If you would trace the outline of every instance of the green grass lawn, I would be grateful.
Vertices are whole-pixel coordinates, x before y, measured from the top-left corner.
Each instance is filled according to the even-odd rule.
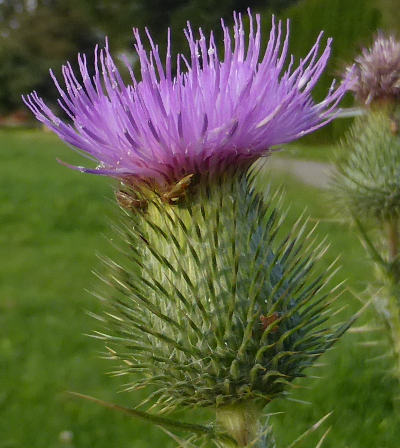
[[[74,172],[58,164],[55,157],[72,162],[80,160],[52,135],[37,131],[4,131],[0,131],[0,257],[0,448],[47,448],[73,447],[78,448],[172,447],[176,444],[159,430],[93,404],[70,398],[64,391],[74,390],[126,405],[135,405],[143,399],[143,393],[119,393],[126,379],[105,375],[113,367],[110,362],[101,359],[102,343],[84,336],[97,326],[85,311],[98,312],[102,306],[88,291],[97,289],[98,283],[91,269],[102,268],[96,254],[116,255],[107,238],[110,234],[109,224],[116,216],[111,183],[108,179]],[[330,411],[335,411],[318,435],[331,426],[331,432],[324,446],[334,448],[398,448],[400,429],[391,404],[394,386],[384,374],[384,365],[367,361],[379,351],[360,347],[359,342],[371,336],[348,334],[333,350],[321,359],[325,366],[311,372],[324,378],[297,382],[306,388],[297,390],[293,397],[312,402],[312,406],[278,400],[271,408],[272,412],[287,411],[282,415],[273,417],[280,448],[284,448],[314,422]],[[319,191],[275,175],[273,181],[287,185],[287,199],[291,204],[289,220],[293,220],[307,206],[312,219],[322,219],[318,232],[321,238],[328,235],[331,246],[325,261],[326,265],[341,254],[342,269],[338,275],[338,281],[348,278],[348,286],[358,292],[362,291],[371,271],[360,244],[348,226],[329,220],[329,202]],[[360,307],[360,303],[346,292],[342,299],[347,307],[343,314],[348,317]],[[69,445],[60,439],[62,431],[73,431],[73,440]],[[311,438],[299,446],[313,447]],[[366,313],[360,323],[365,323],[372,313]],[[201,419],[201,412],[191,418]]]

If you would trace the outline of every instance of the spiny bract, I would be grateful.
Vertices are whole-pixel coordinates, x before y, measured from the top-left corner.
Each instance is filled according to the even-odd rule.
[[[122,360],[121,374],[141,373],[141,377],[132,376],[132,389],[144,386],[155,386],[155,393],[149,398],[166,411],[177,406],[220,406],[250,399],[258,399],[265,403],[277,396],[335,341],[343,330],[326,323],[332,313],[333,293],[328,289],[326,275],[319,275],[314,268],[314,262],[324,250],[323,245],[315,245],[313,235],[300,220],[285,238],[278,236],[281,223],[276,207],[276,195],[268,194],[268,205],[254,189],[250,178],[245,174],[233,176],[228,175],[193,185],[189,200],[182,199],[178,205],[168,205],[155,195],[150,199],[146,210],[136,209],[130,214],[125,230],[129,246],[129,263],[124,266],[108,261],[112,273],[104,280],[120,291],[113,299],[105,299],[111,308],[104,319],[106,330],[98,332],[98,337],[105,339],[110,347],[111,358]]]

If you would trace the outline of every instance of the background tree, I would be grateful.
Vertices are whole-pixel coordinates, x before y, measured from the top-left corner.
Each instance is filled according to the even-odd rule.
[[[181,51],[185,50],[185,40],[182,31],[189,17],[195,27],[202,25],[205,31],[215,27],[220,17],[225,17],[228,23],[232,20],[232,10],[245,11],[249,5],[255,9],[265,5],[265,0],[229,0],[225,1],[209,0],[204,1],[196,0],[99,0],[72,0],[67,2],[58,0],[0,0],[0,113],[10,112],[21,107],[20,94],[38,89],[46,98],[54,98],[55,90],[51,87],[47,69],[51,67],[57,72],[63,63],[68,60],[74,63],[78,52],[91,54],[96,43],[101,43],[106,35],[110,36],[113,51],[129,50],[132,46],[132,35],[130,31],[134,25],[141,28],[148,26],[156,40],[164,44],[168,26],[174,30],[174,49]],[[274,9],[280,9],[297,0],[269,0],[268,6]]]
[[[83,14],[69,2],[44,1],[39,3],[24,1],[8,1],[0,4],[0,112],[8,112],[21,107],[20,95],[33,89],[39,90],[49,98],[54,93],[53,89],[49,89],[49,79],[48,71],[51,66],[57,71],[66,60],[76,61],[77,51],[90,52],[102,33],[90,23],[89,17]]]
[[[214,0],[138,0],[134,1],[124,0],[105,0],[99,1],[87,0],[86,3],[93,18],[106,33],[113,36],[114,43],[123,47],[131,46],[132,38],[127,31],[134,26],[142,27],[147,26],[151,31],[153,37],[160,42],[165,41],[165,36],[168,26],[175,32],[174,43],[181,51],[185,40],[181,32],[189,18],[195,28],[201,25],[205,32],[219,25],[219,20],[222,16],[228,23],[232,22],[232,11],[245,12],[249,6],[255,11],[261,9],[270,9],[277,12],[290,5],[299,2],[299,0],[226,0],[222,1]]]

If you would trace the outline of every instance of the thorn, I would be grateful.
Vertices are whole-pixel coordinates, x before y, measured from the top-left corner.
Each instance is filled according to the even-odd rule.
[[[381,327],[372,327],[368,325],[364,325],[362,326],[349,328],[348,333],[356,334],[360,333],[364,333],[377,331],[381,331],[384,329]]]
[[[325,432],[319,441],[316,447],[317,448],[321,448],[321,447],[323,443],[330,431],[331,431],[332,427],[329,427]]]

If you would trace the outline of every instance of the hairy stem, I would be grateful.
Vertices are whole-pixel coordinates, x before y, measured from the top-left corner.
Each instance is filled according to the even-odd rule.
[[[218,407],[216,411],[216,417],[217,423],[220,427],[223,430],[237,442],[235,444],[230,441],[223,442],[221,445],[225,448],[259,446],[257,443],[257,439],[262,437],[260,421],[259,421],[263,407],[253,401],[248,401],[235,404]]]

